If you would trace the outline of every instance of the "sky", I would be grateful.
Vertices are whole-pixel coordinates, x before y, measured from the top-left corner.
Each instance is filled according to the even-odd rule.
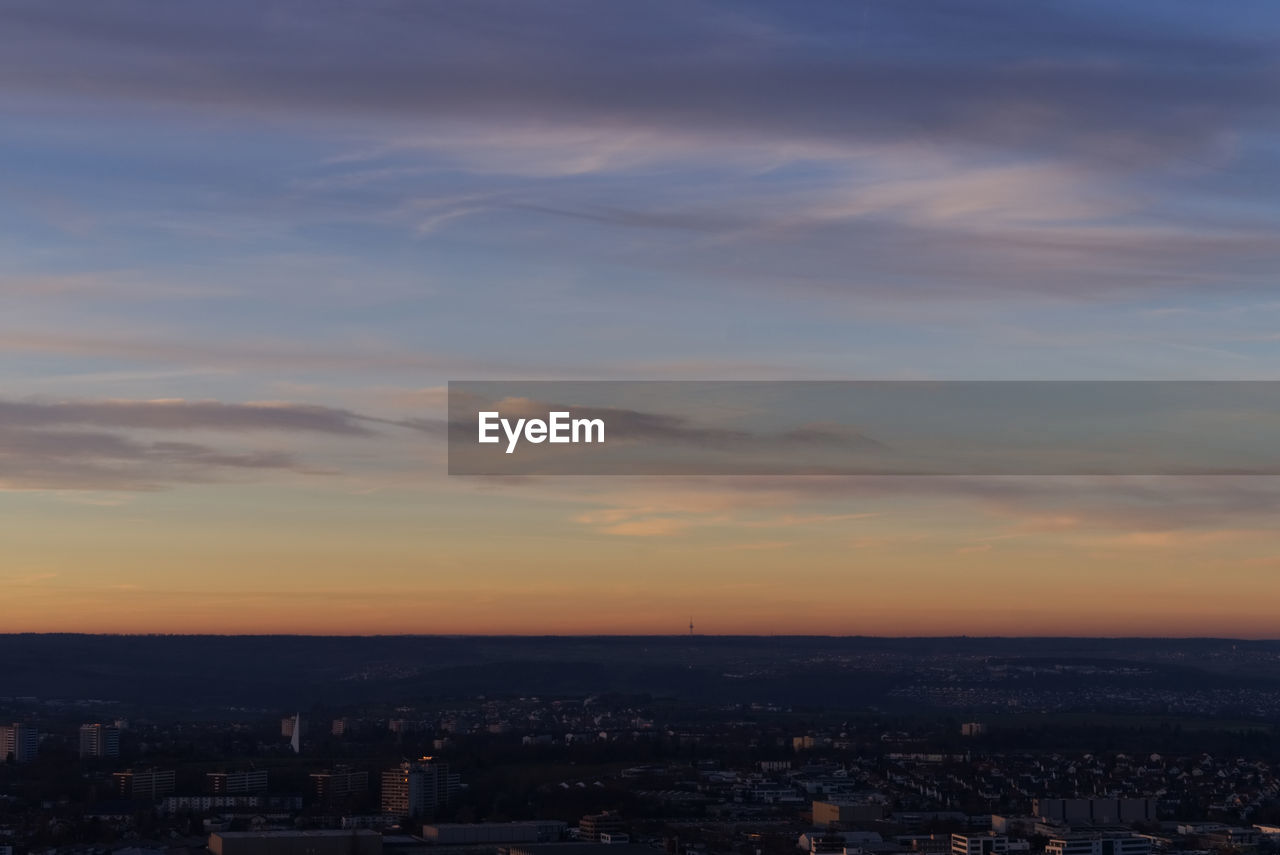
[[[692,617],[705,633],[1280,636],[1280,483],[1269,477],[854,478],[826,477],[468,478],[447,476],[439,420],[449,379],[1280,380],[1280,11],[1273,3],[1113,2],[487,2],[14,2],[0,17],[0,631],[412,633],[679,633]]]

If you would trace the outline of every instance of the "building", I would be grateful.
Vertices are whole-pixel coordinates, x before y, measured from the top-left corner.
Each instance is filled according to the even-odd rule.
[[[608,811],[601,813],[582,817],[579,826],[579,839],[588,842],[607,842],[616,835],[624,835],[628,834],[628,829],[621,816],[614,812]],[[602,841],[602,835],[609,836]]]
[[[797,842],[797,848],[812,855],[844,855],[848,853],[861,852],[868,848],[874,849],[881,848],[884,842],[882,837],[878,832],[868,831],[840,831],[827,829],[810,831],[800,836]]]
[[[735,797],[748,802],[774,804],[802,804],[807,800],[793,785],[766,781],[749,782],[745,787],[735,788]]]
[[[985,725],[980,722],[966,722],[961,725],[961,735],[967,737],[975,737],[984,735],[986,731]]]
[[[164,815],[172,815],[176,813],[220,811],[260,810],[281,813],[285,815],[302,810],[304,801],[300,795],[198,795],[168,796],[161,800],[159,810]]]
[[[423,732],[428,729],[426,723],[418,720],[400,718],[388,720],[388,730],[393,733],[401,734],[402,735]]]
[[[1152,822],[1156,820],[1156,800],[1149,798],[1091,798],[1087,799],[1036,799],[1033,803],[1033,813],[1043,820],[1071,825],[1083,825],[1128,824],[1140,822]]]
[[[884,805],[876,802],[862,801],[827,800],[812,802],[812,818],[815,826],[829,826],[878,821],[884,817]]]
[[[382,835],[377,831],[365,829],[347,830],[302,830],[243,832],[216,832],[209,835],[208,849],[212,855],[381,855],[383,848]]]
[[[1006,855],[1009,851],[1009,842],[1007,837],[993,832],[974,834],[966,834],[952,833],[951,838],[951,844],[950,849],[951,855]]]
[[[35,726],[19,723],[14,723],[10,725],[0,726],[0,763],[9,762],[20,764],[31,762],[37,757],[39,745],[39,734]]]
[[[190,812],[207,812],[220,809],[243,810],[261,808],[265,799],[258,795],[218,795],[176,796],[172,795],[164,798],[160,807],[160,814],[165,815]]]
[[[162,798],[173,793],[176,785],[176,773],[172,770],[160,770],[156,769],[132,770],[112,773],[119,795],[123,798],[136,800],[145,799],[153,800]]]
[[[304,729],[300,714],[296,714],[293,716],[286,716],[281,718],[281,736],[289,739],[292,750],[295,754],[299,754],[301,750],[301,740]]]
[[[1250,828],[1226,826],[1188,835],[1188,842],[1194,841],[1197,845],[1215,851],[1230,851],[1255,848],[1265,835],[1256,827]]]
[[[268,773],[266,769],[228,772],[214,772],[206,773],[206,792],[216,795],[229,794],[227,795],[260,793],[268,791]]]
[[[452,823],[423,825],[422,836],[425,841],[434,845],[469,846],[528,843],[549,843],[561,840],[567,832],[567,824],[559,821],[529,821],[525,822]]]
[[[350,728],[350,720],[344,717],[332,720],[331,733],[332,736],[344,736]]]
[[[567,842],[563,843],[529,844],[517,844],[507,847],[507,855],[654,855],[657,851],[651,845],[636,843],[598,843]]]
[[[430,815],[438,808],[451,802],[460,786],[459,776],[449,771],[447,764],[432,762],[431,758],[425,757],[418,761],[402,763],[398,768],[384,771],[382,778],[381,807],[384,814],[402,817],[417,817]]]
[[[907,845],[911,851],[923,855],[949,855],[951,848],[951,835],[944,833],[936,833],[932,834],[906,835],[897,838],[898,845]]]
[[[98,724],[86,724],[81,726],[79,730],[81,758],[107,758],[119,756],[120,742],[120,730],[115,727]]]
[[[369,777],[367,771],[357,771],[346,766],[337,766],[332,769],[311,773],[309,777],[311,795],[317,802],[324,803],[340,802],[353,795],[367,793],[369,788]]]
[[[1072,835],[1051,838],[1045,846],[1045,855],[1151,855],[1151,842],[1150,838],[1134,835]]]

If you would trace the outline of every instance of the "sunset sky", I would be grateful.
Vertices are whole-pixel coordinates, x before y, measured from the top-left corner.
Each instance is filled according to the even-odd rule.
[[[705,633],[1280,636],[1280,478],[448,477],[440,431],[448,379],[1280,379],[1280,7],[1268,2],[688,2],[50,2],[17,0],[0,12],[0,631],[412,633],[679,633],[692,618]]]

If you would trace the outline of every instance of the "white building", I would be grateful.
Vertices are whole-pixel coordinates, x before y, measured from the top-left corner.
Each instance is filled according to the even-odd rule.
[[[268,772],[265,768],[248,770],[228,772],[212,772],[206,773],[206,784],[209,792],[213,794],[226,794],[230,795],[260,793],[269,789]]]
[[[978,834],[961,834],[955,833],[951,835],[951,855],[1008,855],[1009,849],[1009,842],[1007,836],[987,832]]]
[[[1151,842],[1149,838],[1133,835],[1103,836],[1073,835],[1051,838],[1045,846],[1045,855],[1151,855]]]

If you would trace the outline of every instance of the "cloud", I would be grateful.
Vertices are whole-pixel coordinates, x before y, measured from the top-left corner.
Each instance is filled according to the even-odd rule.
[[[463,121],[540,119],[550,125],[607,128],[609,141],[661,131],[685,137],[751,134],[781,143],[828,144],[860,140],[948,139],[957,144],[1037,147],[1095,157],[1141,158],[1198,156],[1243,115],[1263,122],[1274,103],[1269,15],[1259,14],[1254,29],[1236,28],[1207,10],[1202,18],[1115,15],[1108,7],[1077,4],[1029,7],[1023,4],[871,3],[807,6],[803,15],[767,5],[661,3],[631,8],[626,15],[591,3],[329,6],[290,2],[264,7],[244,1],[164,10],[142,2],[54,5],[33,1],[7,4],[0,32],[0,69],[10,90],[126,99],[245,111]]]
[[[644,537],[667,536],[683,531],[690,525],[690,521],[672,518],[648,518],[620,522],[600,528],[600,532],[611,535],[634,537]]]
[[[348,411],[316,406],[272,402],[231,404],[214,401],[163,400],[141,401],[109,400],[105,401],[19,402],[0,400],[0,424],[9,427],[45,427],[75,425],[163,430],[268,431],[312,432],[351,436],[370,436],[372,432],[365,423],[369,418]]]
[[[678,486],[673,491],[658,495],[642,491],[637,495],[615,495],[609,499],[614,505],[580,513],[571,518],[574,523],[589,526],[604,534],[635,536],[666,536],[682,533],[692,528],[714,526],[724,529],[783,529],[799,527],[839,527],[882,516],[878,512],[794,514],[780,511],[791,502],[772,503],[761,517],[759,504],[746,505],[731,498],[727,500],[685,491]],[[735,543],[725,548],[751,550],[771,549],[794,544],[793,541],[766,540]],[[738,515],[744,509],[753,512],[749,518]]]
[[[105,272],[56,274],[47,273],[22,275],[0,274],[0,296],[45,298],[58,297],[77,299],[101,299],[150,301],[175,298],[192,299],[225,297],[237,293],[233,288],[197,284],[187,281],[154,281],[154,275],[141,271],[103,271]]]
[[[818,476],[786,477],[741,477],[718,479],[678,479],[688,489],[740,492],[752,497],[766,496],[783,507],[807,502],[858,502],[860,507],[899,500],[969,505],[972,509],[1011,521],[1031,531],[1068,532],[1095,529],[1164,533],[1182,530],[1206,529],[1274,518],[1280,511],[1280,476],[1033,476],[985,477],[951,476],[838,477]]]
[[[109,4],[17,2],[0,11],[0,93],[85,114],[87,100],[133,109],[148,120],[230,114],[245,127],[287,128],[333,153],[292,160],[283,178],[267,170],[254,181],[240,163],[212,202],[197,179],[176,175],[200,193],[151,215],[156,228],[192,221],[205,230],[232,209],[241,238],[270,228],[277,239],[316,224],[357,223],[425,238],[459,229],[521,261],[563,262],[564,254],[689,280],[890,300],[1020,294],[1090,300],[1142,291],[1268,288],[1279,259],[1269,188],[1278,170],[1270,140],[1280,125],[1272,45],[1280,23],[1262,4],[1234,14],[1184,7],[1176,15],[1122,14],[1094,4],[864,2],[809,5],[659,2],[618,12],[588,3],[325,6],[290,0],[266,7],[243,0],[157,11],[149,3],[121,0]],[[74,276],[15,286],[81,289]]]
[[[1209,531],[1138,531],[1114,536],[1100,541],[1099,545],[1111,547],[1149,549],[1174,549],[1178,550],[1195,549],[1206,546],[1217,549],[1228,543],[1236,543],[1261,537],[1265,541],[1272,541],[1275,536],[1274,532],[1266,530],[1242,530],[1225,528]]]
[[[520,479],[484,479],[483,488],[523,494],[535,489],[542,500],[575,509],[567,515],[572,522],[598,529],[631,521],[670,519],[683,521],[685,529],[713,526],[728,533],[739,529],[754,538],[764,529],[817,528],[912,531],[913,520],[919,520],[918,536],[932,532],[939,515],[951,525],[992,526],[1001,538],[1023,538],[1035,542],[1108,546],[1171,543],[1184,532],[1184,543],[1225,545],[1236,537],[1218,531],[1266,531],[1280,511],[1280,476],[1033,476],[980,477],[962,476],[766,476],[688,477],[647,476],[598,478],[546,477]]]
[[[275,449],[225,449],[170,436],[175,433],[207,432],[229,435],[241,445],[247,436],[266,432],[292,436],[308,434],[343,439],[365,440],[379,435],[370,424],[422,429],[416,425],[324,407],[280,402],[239,404],[210,401],[159,400],[155,401],[69,401],[45,402],[0,400],[0,488],[71,490],[155,490],[176,484],[215,481],[236,473],[286,472],[316,475],[333,470],[301,462],[294,453]]]
[[[165,441],[157,442],[140,442],[115,434],[84,431],[44,431],[0,426],[0,489],[47,490],[102,490],[149,491],[183,483],[198,483],[219,480],[231,471],[271,471],[316,472],[300,463],[291,454],[277,451],[230,452],[195,443]]]
[[[238,338],[156,336],[122,329],[114,332],[78,332],[64,328],[39,330],[0,327],[0,353],[57,354],[134,363],[160,363],[168,365],[206,366],[235,372],[258,373],[267,365],[276,371],[374,373],[381,377],[398,374],[408,375],[466,373],[472,376],[528,374],[527,363],[515,357],[489,359],[421,352],[406,348],[359,345],[347,348],[324,347],[307,342]],[[568,373],[550,368],[547,374],[559,377]]]

